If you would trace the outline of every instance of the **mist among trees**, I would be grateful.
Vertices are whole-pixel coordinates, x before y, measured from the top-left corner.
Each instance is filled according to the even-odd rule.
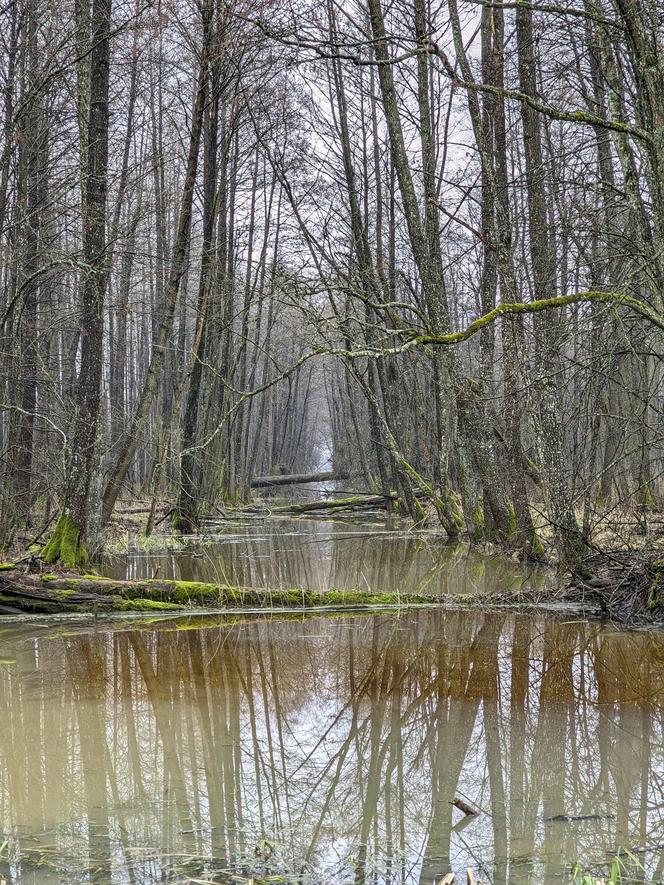
[[[151,532],[159,502],[167,501],[174,530],[193,534],[205,513],[248,501],[254,477],[325,470],[351,476],[357,487],[393,497],[400,512],[440,527],[451,538],[491,541],[534,560],[549,552],[572,570],[612,532],[652,536],[663,491],[662,334],[664,323],[664,7],[659,0],[571,0],[570,4],[481,0],[305,2],[74,0],[8,0],[0,8],[0,545],[41,544],[45,561],[78,567],[99,549],[118,501],[145,500]]]

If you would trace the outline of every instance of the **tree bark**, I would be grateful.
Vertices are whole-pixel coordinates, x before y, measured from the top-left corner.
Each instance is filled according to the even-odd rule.
[[[157,391],[173,322],[180,284],[185,270],[185,262],[190,234],[192,206],[198,165],[199,148],[208,81],[208,70],[211,36],[212,1],[208,0],[202,10],[203,33],[200,66],[195,90],[186,173],[180,204],[178,229],[173,251],[170,273],[165,292],[162,318],[156,334],[152,356],[144,381],[140,399],[130,425],[119,446],[119,452],[112,469],[104,491],[102,505],[102,526],[107,524],[147,422],[148,415]]]
[[[90,512],[89,490],[93,472],[99,419],[103,352],[103,317],[106,280],[105,230],[107,191],[111,0],[94,0],[92,10],[92,48],[90,53],[89,114],[86,140],[82,148],[82,156],[87,156],[83,210],[83,250],[85,266],[82,294],[80,337],[80,370],[77,386],[78,408],[71,435],[68,463],[68,482],[64,497],[64,506],[53,533],[43,550],[46,562],[59,561],[71,568],[88,560],[87,537]]]

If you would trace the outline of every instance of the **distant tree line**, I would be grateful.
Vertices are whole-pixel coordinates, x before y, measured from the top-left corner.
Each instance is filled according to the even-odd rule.
[[[165,3],[13,0],[0,8],[0,543],[44,539],[46,559],[72,565],[85,561],[122,497],[169,498],[178,531],[194,532],[202,514],[221,502],[245,501],[254,475],[318,468],[330,453],[335,468],[355,471],[364,486],[398,493],[402,508],[417,520],[432,512],[448,535],[496,540],[537,558],[550,538],[566,565],[578,564],[617,513],[637,512],[643,533],[662,494],[662,349],[664,274],[664,8],[655,0],[574,0],[569,4],[449,0],[435,7],[424,0],[248,3],[244,0]]]

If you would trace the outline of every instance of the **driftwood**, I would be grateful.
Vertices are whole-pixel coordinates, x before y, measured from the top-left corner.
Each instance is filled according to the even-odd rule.
[[[251,488],[267,488],[275,486],[279,486],[295,484],[302,484],[334,480],[345,479],[349,479],[349,474],[345,472],[323,471],[323,472],[304,474],[280,474],[271,476],[255,477],[251,483]]]

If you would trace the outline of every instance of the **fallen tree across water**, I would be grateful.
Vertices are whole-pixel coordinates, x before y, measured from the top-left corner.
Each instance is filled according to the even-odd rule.
[[[295,502],[273,506],[263,503],[235,508],[229,512],[234,514],[263,515],[294,515],[311,514],[322,517],[326,514],[347,512],[351,513],[358,512],[364,514],[368,511],[372,511],[389,509],[398,503],[398,497],[396,493],[381,494],[367,493],[360,493],[341,498],[326,498],[303,502]],[[205,517],[205,522],[214,522],[219,519],[215,514]],[[224,518],[228,517],[228,512],[221,512]]]
[[[0,613],[11,614],[24,612],[39,613],[59,613],[102,610],[107,611],[170,611],[194,608],[215,609],[260,608],[338,608],[345,609],[390,607],[441,603],[442,598],[415,594],[383,593],[355,590],[332,590],[320,592],[302,589],[254,589],[211,583],[153,579],[126,581],[92,575],[56,574],[25,575],[9,563],[0,567]]]
[[[397,500],[396,494],[362,494],[336,499],[326,499],[304,502],[298,502],[271,508],[271,513],[289,513],[295,515],[304,513],[342,511],[354,511],[379,508],[385,508]]]
[[[263,503],[246,506],[204,517],[204,522],[208,524],[226,521],[230,515],[234,517],[243,516],[263,518],[270,516],[297,516],[308,515],[320,518],[332,515],[355,514],[361,514],[365,517],[374,513],[378,516],[380,511],[392,508],[397,502],[397,494],[372,494],[364,493],[341,498],[323,499],[272,506]]]
[[[349,478],[349,474],[345,472],[325,471],[321,472],[304,474],[280,474],[269,476],[256,477],[251,480],[251,488],[268,488],[274,486],[279,486],[295,484],[304,484],[336,480],[345,480]]]
[[[186,612],[198,609],[222,611],[298,609],[303,610],[364,610],[418,606],[467,605],[487,606],[494,605],[528,606],[558,603],[581,604],[587,613],[602,613],[611,619],[625,623],[661,622],[664,612],[664,558],[620,552],[598,554],[587,560],[585,575],[572,577],[566,587],[532,583],[507,592],[500,590],[475,596],[466,594],[429,595],[408,593],[382,593],[363,590],[336,590],[318,591],[299,588],[278,589],[244,588],[224,584],[158,579],[127,581],[90,574],[50,573],[26,574],[24,563],[0,563],[0,614],[49,614],[87,612]]]
[[[330,610],[364,610],[418,606],[436,606],[481,601],[483,605],[501,602],[521,603],[543,601],[550,592],[539,587],[511,593],[482,594],[481,599],[469,600],[467,596],[439,596],[396,592],[382,593],[359,590],[337,590],[317,591],[298,588],[276,589],[243,588],[213,583],[152,579],[132,581],[118,580],[91,574],[23,574],[19,567],[10,563],[0,565],[0,614],[48,614],[86,612],[110,613],[114,611],[145,612],[186,612],[195,609],[230,611],[241,609],[258,609],[269,612],[275,609]]]

